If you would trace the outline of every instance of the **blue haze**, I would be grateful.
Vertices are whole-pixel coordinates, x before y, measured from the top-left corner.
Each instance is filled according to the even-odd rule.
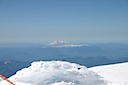
[[[2,43],[27,42],[35,43],[48,42],[55,40],[64,40],[74,42],[78,42],[99,43],[128,43],[128,37],[127,39],[128,33],[128,1],[126,0],[0,0],[0,42]]]

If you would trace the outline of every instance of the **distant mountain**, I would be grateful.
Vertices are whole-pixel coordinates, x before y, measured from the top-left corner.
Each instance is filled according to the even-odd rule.
[[[65,41],[58,40],[56,41],[51,42],[53,43],[48,44],[49,47],[62,48],[75,47],[90,46],[87,44],[78,44],[68,43]]]
[[[110,84],[108,85],[128,85],[128,62],[124,63],[117,64],[107,65],[101,66],[90,68],[88,69],[91,70],[95,72],[101,76],[106,80],[109,81]]]
[[[95,46],[90,46],[74,47],[61,47],[61,48],[41,46],[43,47],[40,46],[39,48],[39,46],[35,47],[31,46],[32,47],[4,47],[0,48],[0,60],[17,60],[24,61],[28,61],[32,62],[30,61],[41,60],[50,60],[62,58],[77,57],[77,56],[80,57],[91,57],[102,56],[104,55],[104,51],[100,48]]]

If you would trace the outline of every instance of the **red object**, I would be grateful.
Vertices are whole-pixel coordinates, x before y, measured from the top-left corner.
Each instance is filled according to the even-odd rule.
[[[11,84],[11,85],[15,85],[15,84],[2,75],[0,73],[0,77],[4,80]]]

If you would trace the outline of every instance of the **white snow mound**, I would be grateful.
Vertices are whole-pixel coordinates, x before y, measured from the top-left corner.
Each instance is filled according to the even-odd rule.
[[[18,71],[15,75],[10,77],[9,80],[10,80],[16,84],[17,85],[107,85],[107,82],[100,77],[99,75],[94,72],[89,70],[84,66],[83,66],[73,63],[58,61],[40,61],[36,62],[33,62],[30,67],[22,69],[23,70]],[[11,85],[7,83],[8,82],[3,81],[1,83],[0,81],[0,85]]]
[[[110,82],[110,85],[128,85],[128,61],[127,63],[123,63],[110,65],[100,66],[89,68],[89,70],[91,70],[102,76],[104,79]]]

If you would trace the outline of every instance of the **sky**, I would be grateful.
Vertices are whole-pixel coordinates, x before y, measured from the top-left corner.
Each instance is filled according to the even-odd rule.
[[[99,43],[128,43],[128,0],[0,0],[0,43],[7,43],[24,42],[35,43],[50,42],[56,40],[61,40],[73,42],[78,42]]]

